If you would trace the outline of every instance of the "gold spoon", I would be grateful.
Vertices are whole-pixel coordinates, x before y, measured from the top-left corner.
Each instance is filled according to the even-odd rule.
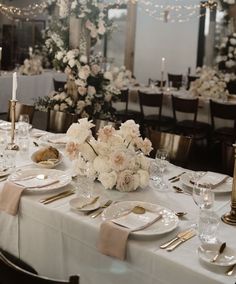
[[[147,211],[152,211],[147,209],[146,209],[141,206],[136,206],[130,211],[136,214],[143,214]],[[186,215],[188,213],[186,212],[175,212],[175,214],[176,216],[181,218],[182,217]]]

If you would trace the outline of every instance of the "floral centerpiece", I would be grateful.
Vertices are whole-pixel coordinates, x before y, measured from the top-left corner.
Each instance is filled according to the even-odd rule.
[[[106,189],[115,189],[127,192],[134,191],[139,187],[144,188],[148,185],[149,179],[149,171],[150,161],[144,156],[149,154],[152,149],[152,146],[150,140],[141,138],[139,130],[139,125],[132,120],[127,121],[120,126],[119,130],[115,130],[112,126],[106,126],[98,131],[97,139],[93,138],[91,129],[95,126],[88,119],[84,118],[75,123],[68,129],[67,134],[69,141],[66,146],[66,152],[70,159],[74,161],[74,169],[76,174],[89,176],[93,176],[99,180]]]
[[[204,66],[203,68],[197,68],[197,70],[196,74],[199,75],[199,79],[196,80],[191,83],[190,90],[191,94],[197,97],[211,98],[220,99],[224,99],[228,94],[226,82],[224,74],[212,68]]]
[[[42,73],[43,71],[42,65],[42,61],[40,57],[35,55],[30,58],[31,59],[26,59],[25,58],[24,63],[22,66],[21,65],[19,70],[20,74],[25,75],[38,75]]]

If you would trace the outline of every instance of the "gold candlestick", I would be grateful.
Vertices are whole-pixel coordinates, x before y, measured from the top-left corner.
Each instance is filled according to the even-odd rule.
[[[227,213],[221,217],[222,221],[226,223],[227,224],[236,226],[236,144],[234,144],[235,158],[234,168],[233,183],[232,187],[231,202],[231,211]]]
[[[7,144],[6,150],[17,150],[15,151],[19,150],[19,146],[15,143],[15,112],[16,104],[17,100],[12,100],[10,101],[11,113],[11,142]]]
[[[163,87],[164,83],[163,85],[164,77],[164,71],[161,71],[161,79],[160,90],[163,91],[163,90],[164,85]]]

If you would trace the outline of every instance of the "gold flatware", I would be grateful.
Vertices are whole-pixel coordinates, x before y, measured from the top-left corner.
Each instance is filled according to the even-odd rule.
[[[57,194],[52,195],[46,198],[39,200],[40,203],[43,203],[49,200],[62,195],[66,194],[70,192],[72,192],[72,190],[68,190],[61,192]]]
[[[179,177],[170,181],[172,183],[178,182],[180,179]]]
[[[236,263],[232,265],[225,273],[227,276],[231,276],[233,274],[234,270],[235,266],[236,268]]]
[[[218,258],[224,251],[226,247],[226,243],[224,243],[226,242],[222,243],[217,253],[213,258],[211,261],[212,262],[216,262]]]
[[[168,179],[170,181],[175,179],[178,178],[186,172],[181,172],[181,173]]]
[[[108,200],[105,204],[96,210],[96,212],[93,212],[92,216],[91,214],[91,218],[95,218],[99,216],[104,210],[105,208],[109,207],[112,203],[113,201],[112,200]]]
[[[42,203],[45,205],[51,203],[55,201],[69,196],[75,194],[75,192],[73,191],[69,191],[71,192],[68,192],[59,196],[52,198],[51,199],[44,202]]]
[[[94,214],[103,209],[104,209],[110,205],[113,201],[111,200],[109,200],[104,204],[95,209],[85,212],[85,215],[89,215]]]
[[[93,198],[88,202],[79,207],[77,207],[77,209],[81,209],[89,205],[91,205],[95,203],[99,198],[99,196],[97,196]]]
[[[174,189],[176,193],[182,193],[188,195],[190,195],[191,197],[192,194],[177,186],[173,186]]]
[[[165,249],[166,248],[172,244],[176,241],[180,239],[193,230],[194,229],[190,229],[183,231],[179,233],[173,238],[167,242],[166,242],[161,245],[160,246],[161,249]]]
[[[189,232],[183,236],[178,240],[167,248],[167,251],[172,251],[178,247],[178,246],[182,244],[196,235],[196,232],[197,231],[193,230]]]

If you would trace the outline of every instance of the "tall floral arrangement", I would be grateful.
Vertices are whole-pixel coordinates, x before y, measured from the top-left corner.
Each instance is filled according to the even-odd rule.
[[[144,188],[148,185],[149,179],[149,171],[150,161],[144,156],[149,154],[152,149],[152,146],[150,140],[141,138],[139,130],[139,125],[132,120],[127,121],[120,126],[119,130],[115,130],[112,126],[106,126],[98,131],[97,139],[93,138],[91,129],[95,126],[92,123],[86,119],[81,119],[76,123],[72,124],[67,133],[69,140],[66,146],[66,152],[70,159],[74,161],[74,169],[78,175],[82,175],[93,176],[99,180],[106,189],[115,189],[127,192],[134,191],[139,187]]]
[[[39,56],[34,55],[29,59],[25,59],[23,65],[19,67],[21,68],[19,70],[20,74],[25,75],[38,75],[42,73],[43,72],[42,63],[42,58]]]
[[[198,79],[191,83],[190,90],[190,91],[194,96],[208,98],[224,98],[228,95],[228,91],[226,89],[227,85],[226,84],[225,75],[215,69],[208,67],[204,66],[203,68],[198,68],[196,73],[199,75],[199,79]]]

